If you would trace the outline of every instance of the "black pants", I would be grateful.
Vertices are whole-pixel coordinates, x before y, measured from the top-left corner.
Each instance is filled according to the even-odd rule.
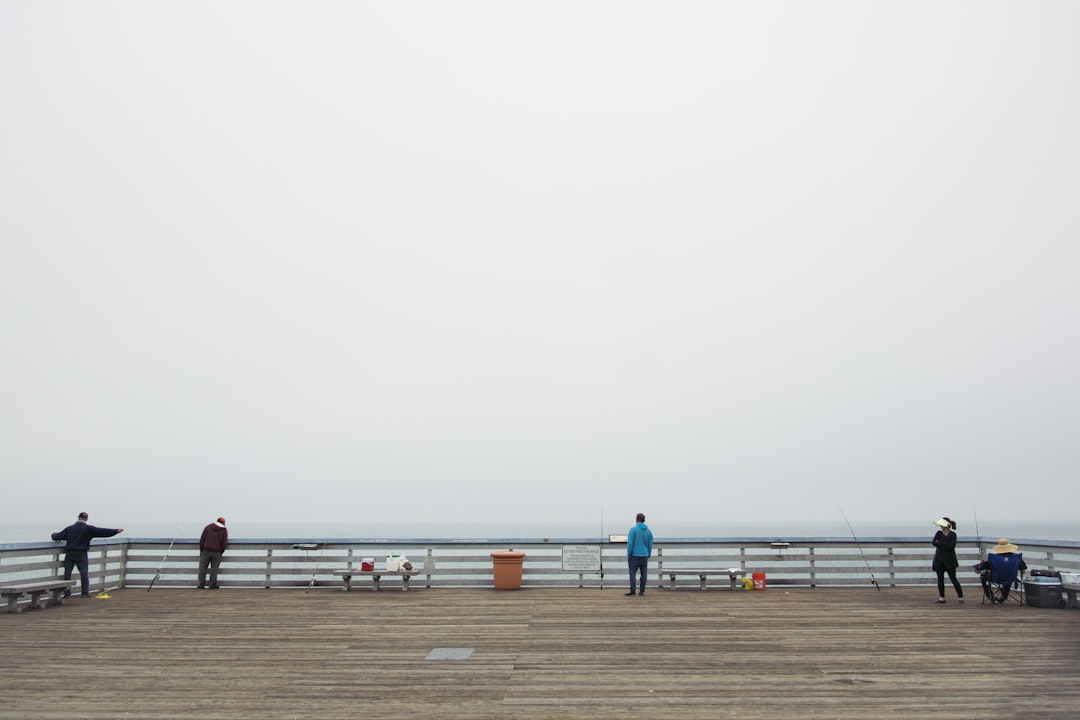
[[[86,598],[89,594],[89,589],[90,581],[88,571],[88,552],[83,550],[67,550],[65,553],[64,564],[64,580],[70,580],[72,576],[72,572],[74,568],[78,569],[80,575],[81,587],[81,595]],[[70,596],[70,589],[64,592],[64,597]]]
[[[951,568],[947,569],[936,569],[937,579],[937,585],[940,598],[944,598],[945,594],[944,576],[946,571],[957,594],[957,598],[963,598],[963,590],[956,576],[956,568]]]
[[[992,602],[996,601],[1003,604],[1008,598],[1011,586],[1010,583],[998,584],[992,583],[989,571],[985,571],[980,574],[980,579],[984,592],[985,597]],[[1000,593],[998,597],[994,598],[994,589],[999,589]]]

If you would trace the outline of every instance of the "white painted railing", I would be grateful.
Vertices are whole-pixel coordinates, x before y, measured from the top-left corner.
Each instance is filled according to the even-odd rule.
[[[389,553],[406,554],[419,571],[409,587],[492,587],[491,552],[512,549],[525,552],[522,588],[622,586],[627,579],[625,545],[588,539],[459,541],[448,540],[298,539],[264,540],[232,540],[222,566],[219,584],[225,587],[298,588],[343,586],[334,570],[359,567],[362,558],[373,557],[380,568]],[[926,539],[898,538],[847,539],[839,538],[791,538],[780,542],[753,538],[657,541],[649,569],[653,584],[665,584],[664,569],[740,568],[747,573],[765,573],[768,585],[815,587],[871,585],[871,575],[880,587],[930,585],[937,581],[930,569],[933,549]],[[158,574],[154,589],[194,587],[197,581],[198,551],[195,540],[116,539],[94,541],[89,558],[92,589],[146,588]],[[0,544],[0,583],[62,575],[63,547],[53,543]],[[1080,542],[1022,540],[1018,541],[1030,568],[1080,572]],[[600,548],[603,572],[563,570],[563,545],[590,545]],[[961,582],[974,583],[972,567],[994,543],[988,539],[962,538],[958,548]],[[395,587],[396,579],[384,577],[382,587]]]

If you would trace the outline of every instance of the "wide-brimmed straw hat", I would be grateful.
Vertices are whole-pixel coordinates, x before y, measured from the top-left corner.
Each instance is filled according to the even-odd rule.
[[[997,554],[1015,553],[1019,549],[1017,545],[1010,543],[1009,539],[1005,538],[1001,538],[994,547],[990,549],[990,552]]]

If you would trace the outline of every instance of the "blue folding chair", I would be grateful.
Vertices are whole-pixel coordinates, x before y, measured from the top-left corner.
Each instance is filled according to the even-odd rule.
[[[987,602],[1003,604],[1010,599],[1022,606],[1025,604],[1024,594],[1023,571],[1026,567],[1021,553],[991,554],[974,568],[979,571],[984,594],[982,602]]]

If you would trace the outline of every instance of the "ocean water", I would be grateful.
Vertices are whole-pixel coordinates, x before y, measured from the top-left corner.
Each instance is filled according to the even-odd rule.
[[[603,523],[541,522],[516,523],[504,522],[465,523],[457,522],[400,523],[297,522],[283,523],[251,522],[236,518],[229,521],[230,538],[235,539],[296,539],[477,540],[513,539],[518,540],[598,540],[612,534],[625,534],[631,525],[607,520]],[[831,538],[851,538],[853,529],[857,539],[932,537],[935,529],[931,523],[853,523],[850,528],[843,522],[754,523],[740,522],[708,524],[660,522],[648,522],[657,540],[748,538],[779,540],[798,537]],[[1080,541],[1080,523],[1043,523],[1035,521],[988,522],[981,523],[978,535],[985,539]],[[207,521],[191,522],[152,521],[125,524],[123,538],[195,539]],[[54,524],[19,522],[0,525],[0,544],[50,541],[51,533],[70,523],[68,519]],[[961,538],[976,536],[975,528],[961,528],[957,530]]]

